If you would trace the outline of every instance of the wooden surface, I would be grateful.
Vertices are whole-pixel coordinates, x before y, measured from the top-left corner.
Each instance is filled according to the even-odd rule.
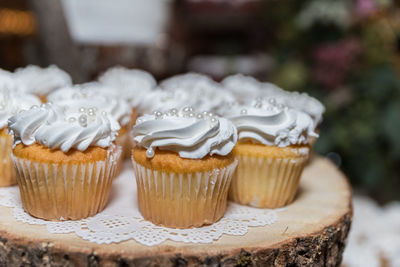
[[[0,206],[0,266],[185,266],[335,266],[339,265],[352,219],[351,190],[346,179],[341,173],[330,161],[316,157],[304,171],[299,191],[294,203],[288,206],[286,210],[279,213],[277,222],[270,226],[250,228],[248,233],[244,236],[232,236],[224,235],[218,241],[211,244],[188,244],[169,241],[157,246],[149,247],[140,244],[134,241],[126,241],[118,244],[100,245],[83,240],[73,234],[51,234],[46,231],[45,226],[24,224],[16,221],[11,214],[11,209]]]

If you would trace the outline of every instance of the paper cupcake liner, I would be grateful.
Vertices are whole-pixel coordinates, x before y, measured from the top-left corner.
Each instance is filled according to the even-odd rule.
[[[303,169],[307,162],[308,155],[294,158],[265,158],[240,155],[236,155],[238,162],[238,166],[233,176],[231,186],[229,190],[229,199],[240,204],[261,208],[276,208],[284,206],[292,202],[295,196]]]
[[[4,187],[14,185],[17,183],[15,175],[14,167],[13,166],[10,155],[12,150],[13,140],[12,136],[10,135],[1,135],[0,138],[0,187]]]
[[[38,162],[18,157],[12,154],[11,155],[17,174],[17,180],[24,209],[33,216],[48,220],[75,220],[85,218],[93,215],[103,210],[107,203],[112,183],[121,152],[121,148],[117,145],[110,149],[106,160],[102,161],[91,162],[75,164],[58,164],[42,162]]]
[[[205,172],[185,173],[171,173],[148,169],[132,160],[138,189],[138,201],[139,209],[143,217],[155,224],[173,228],[183,228],[198,227],[216,222],[224,215],[227,204],[227,196],[232,176],[237,164],[236,160],[231,164],[223,168]]]

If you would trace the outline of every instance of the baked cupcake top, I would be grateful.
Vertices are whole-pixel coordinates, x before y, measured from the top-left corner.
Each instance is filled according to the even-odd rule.
[[[47,97],[48,101],[52,102],[63,107],[68,107],[72,104],[75,106],[85,108],[86,106],[90,106],[100,112],[105,111],[109,115],[119,122],[120,126],[125,126],[129,123],[132,110],[128,102],[115,94],[113,90],[106,88],[100,84],[96,84],[89,87],[81,86],[67,87],[59,89],[53,92]]]
[[[66,86],[70,86],[72,83],[71,77],[67,73],[56,66],[51,64],[48,68],[43,68],[33,65],[29,65],[28,67],[22,68],[17,69],[14,74],[15,79],[23,83],[28,93],[32,93],[39,96],[45,96],[54,90]]]
[[[90,146],[97,146],[105,148],[110,146],[115,138],[120,128],[118,122],[114,120],[104,112],[96,112],[95,107],[87,106],[84,110],[80,108],[71,101],[71,107],[65,108],[58,105],[49,103],[41,105],[40,107],[34,106],[31,109],[23,111],[8,119],[9,132],[14,135],[14,145],[21,143],[28,146],[37,143],[42,145],[51,149],[59,149],[66,152],[73,148],[82,151],[86,150]]]
[[[157,83],[153,76],[149,73],[141,70],[135,69],[128,69],[121,67],[114,67],[109,69],[100,76],[98,80],[102,84],[107,86],[107,88],[114,90],[122,96],[130,103],[131,107],[136,108],[139,104],[144,96],[154,88],[155,88]]]
[[[213,111],[219,114],[221,107],[228,103],[235,101],[234,95],[230,92],[226,90],[218,83],[207,76],[195,73],[188,73],[175,76],[161,82],[160,87],[167,91],[173,92],[179,96],[185,94],[187,95],[184,105],[189,105],[193,107],[197,110]]]
[[[11,83],[3,84],[4,80],[0,79],[0,129],[7,127],[8,118],[16,114],[22,110],[26,110],[31,108],[32,106],[42,104],[39,98],[33,95],[21,92],[22,91],[15,90],[14,86],[12,82]],[[9,88],[13,88],[10,90]]]
[[[249,142],[260,143],[265,145],[283,147],[299,144],[307,144],[310,136],[319,136],[314,132],[315,128],[312,118],[307,114],[301,111],[295,110],[281,104],[277,104],[275,100],[272,98],[267,101],[264,99],[258,99],[250,105],[244,105],[236,104],[225,110],[225,116],[233,122],[237,129],[238,133],[238,140],[245,142]]]
[[[255,97],[274,98],[277,104],[281,104],[297,110],[303,111],[311,116],[315,125],[319,124],[322,120],[322,115],[325,111],[325,109],[321,102],[305,93],[293,92],[286,91],[271,83],[265,82],[260,82],[253,77],[237,74],[225,78],[222,82],[222,85],[231,92],[233,93],[237,101],[241,104],[251,104]]]
[[[237,132],[235,126],[227,119],[215,116],[211,113],[207,112],[196,113],[192,107],[186,107],[180,110],[174,108],[167,112],[163,112],[157,111],[150,115],[145,115],[137,119],[136,124],[133,129],[133,136],[138,145],[147,149],[146,156],[149,158],[153,157],[156,148],[177,153],[183,158],[200,159],[208,155],[218,155],[225,156],[231,152],[237,140]]]

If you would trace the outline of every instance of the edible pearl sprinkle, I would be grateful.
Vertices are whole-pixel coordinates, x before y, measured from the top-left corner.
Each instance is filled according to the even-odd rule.
[[[155,153],[152,147],[149,147],[146,151],[146,157],[149,158],[153,158],[155,154]]]
[[[246,109],[242,109],[240,113],[245,115],[246,113],[247,115],[247,110]]]
[[[201,114],[197,114],[196,118],[198,119],[202,119],[205,117]]]
[[[156,111],[155,114],[154,113],[156,119],[161,119],[163,115],[163,113],[159,111]]]
[[[85,115],[80,115],[78,120],[80,125],[83,127],[86,127],[87,125],[87,116]]]
[[[276,102],[275,98],[271,98],[267,101],[272,105],[275,105],[276,103]]]
[[[79,110],[80,113],[85,113],[86,111],[87,110],[83,107],[79,108]]]
[[[102,113],[100,113],[104,116],[107,116],[107,112],[106,111],[102,111]]]
[[[71,123],[76,121],[76,118],[75,117],[71,117],[68,119],[69,120],[67,121]]]

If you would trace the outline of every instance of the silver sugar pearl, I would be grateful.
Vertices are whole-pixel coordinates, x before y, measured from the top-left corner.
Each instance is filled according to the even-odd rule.
[[[267,101],[272,105],[276,105],[276,99],[275,98],[271,98]]]
[[[277,106],[279,109],[283,109],[286,107],[282,104],[278,104]]]
[[[261,108],[262,106],[262,102],[258,101],[254,104],[255,109],[256,108]]]
[[[209,115],[208,114],[208,111],[204,111],[201,113],[205,116]]]
[[[202,119],[205,117],[200,113],[198,114],[197,114],[196,118],[198,119]]]
[[[195,117],[195,113],[191,112],[187,115],[191,118]]]
[[[86,111],[87,110],[83,107],[80,107],[79,110],[80,113],[85,113]]]
[[[178,113],[178,110],[176,108],[172,108],[170,111],[171,115],[174,115]]]
[[[155,154],[155,152],[152,147],[149,147],[146,151],[146,157],[149,158],[153,158]]]
[[[243,109],[239,112],[244,115],[247,114],[247,110],[245,109]]]
[[[136,124],[139,124],[143,122],[142,119],[137,119],[136,122]]]
[[[94,113],[95,112],[94,108],[88,108],[88,113]]]
[[[95,116],[96,115],[95,112],[91,111],[89,111],[88,114],[90,116]]]
[[[156,111],[154,115],[155,115],[155,119],[162,119],[163,115],[163,113],[159,111]]]
[[[83,127],[86,127],[87,125],[87,116],[83,114],[84,115],[80,115],[78,120],[80,125]]]
[[[68,117],[68,122],[72,123],[76,121],[76,118],[74,117],[70,117],[69,119]]]
[[[103,116],[107,116],[107,112],[106,111],[102,111],[101,113]]]
[[[218,121],[217,120],[215,117],[212,117],[210,121],[214,123]]]
[[[211,112],[210,111],[207,115],[210,117],[213,117],[215,115]]]

